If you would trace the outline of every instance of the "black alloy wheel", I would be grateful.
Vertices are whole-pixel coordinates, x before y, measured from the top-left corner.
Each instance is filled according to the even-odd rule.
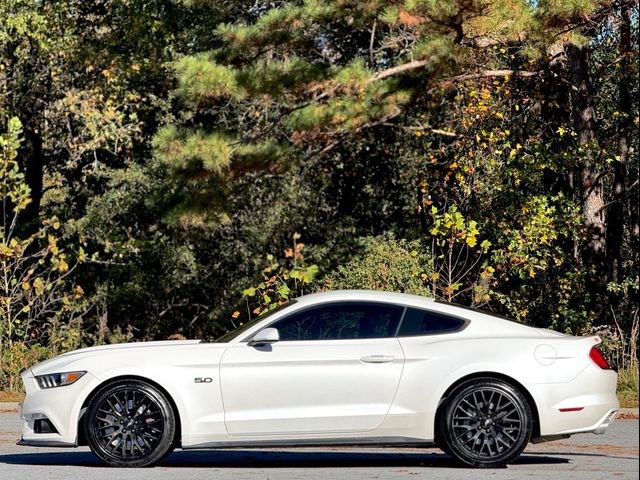
[[[152,465],[160,460],[172,451],[176,425],[174,412],[166,396],[154,386],[140,380],[129,380],[110,384],[97,393],[90,403],[85,416],[85,426],[87,439],[91,449],[103,462],[116,467],[144,467]]]
[[[532,414],[527,401],[519,391],[511,385],[501,380],[489,378],[477,378],[464,383],[454,390],[447,400],[439,424],[444,450],[466,465],[475,467],[488,468],[502,467],[518,458],[531,438],[532,428]]]

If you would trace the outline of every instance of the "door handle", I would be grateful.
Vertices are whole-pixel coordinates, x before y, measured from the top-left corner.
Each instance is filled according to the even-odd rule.
[[[395,358],[394,356],[390,355],[370,355],[366,356],[360,358],[361,362],[368,363],[387,363],[391,362],[396,359]]]

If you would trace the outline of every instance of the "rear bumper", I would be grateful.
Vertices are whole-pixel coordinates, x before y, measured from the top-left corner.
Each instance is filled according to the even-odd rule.
[[[564,383],[526,385],[534,398],[538,409],[540,424],[540,437],[547,437],[587,433],[603,434],[615,419],[619,404],[616,394],[617,375],[614,371],[601,369],[594,365],[590,365],[570,382]]]
[[[607,429],[614,421],[617,415],[618,409],[611,409],[603,418],[593,432],[595,434],[604,434]]]

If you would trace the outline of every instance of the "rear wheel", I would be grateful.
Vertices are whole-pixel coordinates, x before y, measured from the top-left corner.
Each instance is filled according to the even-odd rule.
[[[102,390],[91,400],[86,415],[85,425],[87,440],[92,451],[104,462],[115,467],[147,467],[159,461],[173,450],[173,442],[176,426],[174,412],[166,396],[155,387],[145,382],[136,380],[128,380],[109,385]]]
[[[489,378],[477,378],[464,383],[455,389],[446,401],[440,420],[439,429],[444,451],[468,466],[487,468],[501,467],[516,460],[529,442],[532,430],[532,415],[528,403],[521,393],[511,385],[501,380]]]

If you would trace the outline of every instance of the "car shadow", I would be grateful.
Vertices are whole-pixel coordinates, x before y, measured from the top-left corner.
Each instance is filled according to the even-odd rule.
[[[330,468],[353,467],[412,467],[435,468],[462,468],[452,458],[442,453],[424,453],[337,451],[302,451],[290,450],[286,451],[260,450],[199,450],[195,451],[176,451],[163,460],[158,466],[169,468]],[[16,465],[62,466],[104,467],[91,452],[65,451],[59,452],[25,453],[0,455],[0,463]],[[540,454],[533,455],[523,454],[515,464],[559,464],[568,463],[569,459]]]

